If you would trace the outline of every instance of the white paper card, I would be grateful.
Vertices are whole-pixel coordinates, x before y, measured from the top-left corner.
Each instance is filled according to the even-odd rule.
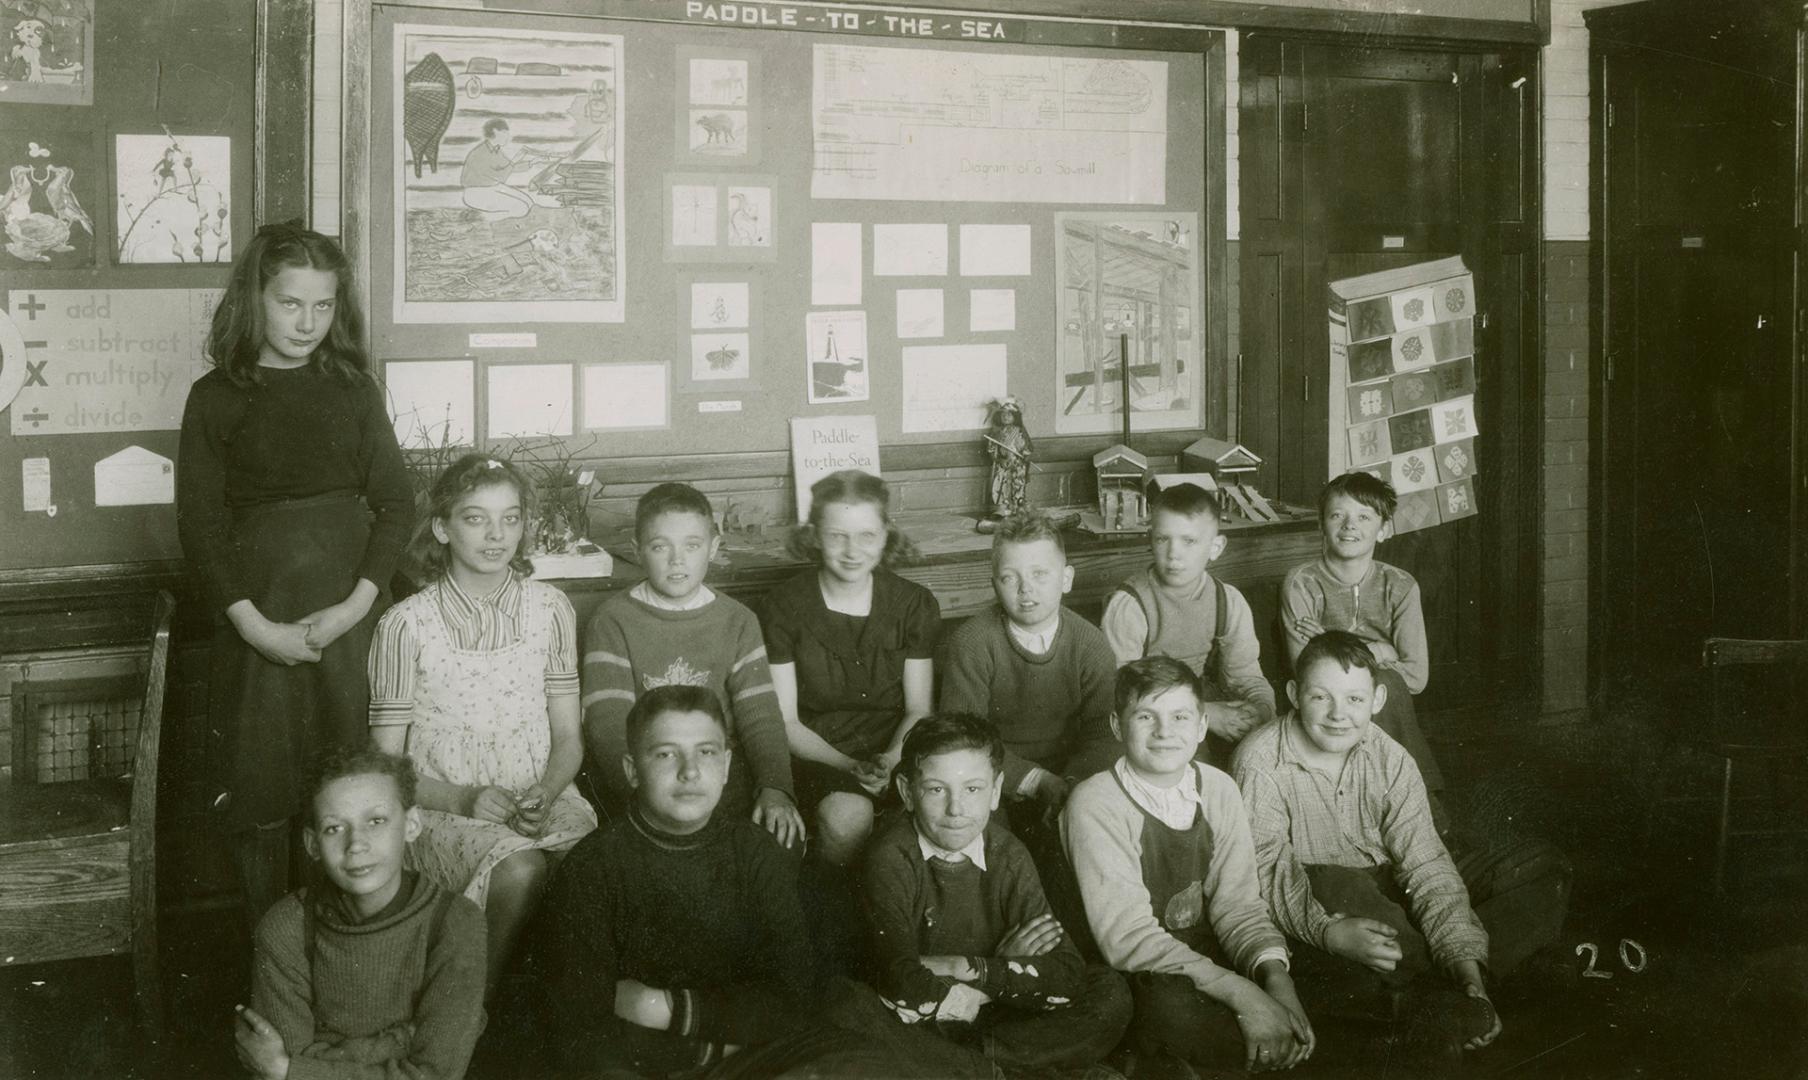
[[[499,365],[488,368],[488,437],[493,439],[517,436],[567,436],[573,434],[572,364],[540,364],[536,365]]]
[[[751,375],[750,335],[746,332],[691,334],[691,358],[690,377],[692,381],[731,380],[748,379]]]
[[[976,430],[986,427],[989,402],[1007,395],[1007,353],[1005,344],[968,345],[910,346],[901,349],[903,399],[902,430],[907,433]]]
[[[836,471],[854,469],[876,476],[880,475],[879,455],[880,451],[876,420],[872,415],[801,417],[792,419],[792,451],[798,521],[807,520],[811,509],[811,489],[816,482]]]
[[[1015,331],[1015,289],[975,289],[970,291],[969,304],[969,331],[975,333],[984,332]]]
[[[175,494],[173,461],[139,446],[129,446],[97,462],[94,467],[95,506],[159,505],[173,503]]]
[[[695,330],[714,330],[734,328],[746,328],[749,324],[749,285],[745,282],[696,282],[691,284],[691,328]]]
[[[475,431],[475,401],[474,362],[469,360],[391,361],[384,366],[385,389],[398,443],[405,448],[422,448],[472,445]]]
[[[873,276],[942,276],[947,274],[947,226],[942,224],[896,224],[874,226]]]
[[[482,348],[522,348],[529,349],[537,347],[537,332],[475,332],[468,335],[468,347],[473,349]]]
[[[870,370],[868,359],[866,313],[862,311],[817,311],[805,315],[807,399],[810,404],[822,404],[867,401],[870,396]]]
[[[24,458],[21,463],[22,470],[23,512],[47,512],[52,511],[50,459],[46,457]]]
[[[667,366],[663,364],[597,364],[584,367],[584,426],[588,429],[662,428],[668,425],[669,396]]]
[[[820,223],[812,223],[812,306],[859,305],[862,295],[862,243],[861,226],[857,223]]]
[[[672,245],[677,246],[712,246],[716,243],[717,193],[715,187],[700,185],[674,185],[672,197]]]
[[[964,224],[960,226],[959,245],[960,275],[965,276],[1022,276],[1031,273],[1031,231],[1029,225],[992,225]]]
[[[944,336],[944,295],[942,289],[900,289],[896,298],[897,320],[897,335],[900,339],[937,338]]]
[[[697,411],[702,414],[715,413],[736,413],[742,411],[743,404],[741,400],[711,400],[698,402]]]

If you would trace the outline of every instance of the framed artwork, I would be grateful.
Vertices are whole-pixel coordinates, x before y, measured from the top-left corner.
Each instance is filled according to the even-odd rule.
[[[768,262],[776,260],[775,180],[767,175],[741,174],[675,173],[665,177],[665,255],[668,262],[702,262],[735,263]]]
[[[753,325],[753,313],[762,310],[759,303],[759,282],[725,275],[682,276],[677,288],[679,323],[676,381],[679,392],[710,393],[726,391],[757,392],[760,388],[755,377],[755,363],[762,351],[760,328]]]
[[[1057,295],[1056,434],[1101,434],[1119,430],[1123,425],[1121,394],[1124,366],[1128,362],[1131,426],[1139,430],[1199,428],[1202,424],[1202,343],[1193,328],[1201,323],[1197,215],[1192,213],[1076,212],[1054,214]],[[1120,356],[1120,344],[1128,337],[1130,357]]]
[[[98,242],[92,211],[104,214],[102,174],[106,164],[95,137],[87,133],[29,128],[0,129],[0,169],[8,179],[0,197],[0,218],[7,223],[0,239],[0,270],[81,268],[95,265]]]
[[[172,133],[166,128],[161,134],[120,134],[115,136],[114,163],[114,257],[118,264],[224,264],[232,261],[231,208],[231,137]]]
[[[753,50],[676,45],[674,124],[674,159],[687,165],[756,165],[760,158],[760,134],[763,128],[759,53]]]
[[[622,35],[476,25],[447,26],[398,24],[393,37],[395,83],[388,151],[397,164],[391,193],[394,219],[395,323],[622,322],[625,310],[625,264],[622,195],[623,153]]]
[[[0,4],[0,103],[91,106],[94,75],[95,0],[37,0],[31,3]]]

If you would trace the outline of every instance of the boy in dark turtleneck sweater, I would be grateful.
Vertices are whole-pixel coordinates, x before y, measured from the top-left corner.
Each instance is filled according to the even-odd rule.
[[[589,1076],[619,1071],[652,1078],[682,1075],[771,1075],[831,1048],[835,1038],[811,1029],[811,963],[796,883],[795,862],[769,833],[741,814],[715,815],[728,775],[730,750],[720,698],[709,688],[672,684],[641,694],[627,718],[624,766],[633,797],[626,815],[582,840],[566,857],[542,910],[549,921],[541,952],[559,1061],[568,1075]]]
[[[873,841],[866,854],[863,889],[874,932],[879,989],[844,982],[834,996],[833,1019],[895,1049],[900,1056],[946,1076],[992,1077],[994,1063],[1009,1069],[1073,1069],[1098,1061],[1115,1046],[1130,1021],[1131,999],[1122,978],[1106,967],[1088,966],[1051,913],[1029,852],[991,816],[1001,797],[1005,750],[996,728],[972,713],[940,713],[920,721],[904,742],[896,782],[909,816],[896,820]]]
[[[414,1080],[459,1080],[484,1025],[485,927],[483,915],[471,901],[402,866],[404,849],[421,831],[411,762],[367,747],[325,751],[303,789],[303,804],[310,812],[303,838],[325,881],[287,896],[269,910],[257,927],[252,1009],[241,1007],[235,1033],[240,1061],[260,1080],[351,1079],[406,1076]]]

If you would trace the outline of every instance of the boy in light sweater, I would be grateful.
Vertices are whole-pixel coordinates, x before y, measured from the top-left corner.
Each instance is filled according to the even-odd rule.
[[[632,792],[619,765],[627,749],[626,717],[640,694],[663,685],[710,687],[722,701],[736,764],[723,798],[723,813],[747,815],[789,847],[802,840],[805,827],[794,801],[789,749],[758,619],[745,605],[711,590],[703,581],[720,542],[708,498],[688,485],[667,482],[641,496],[636,509],[637,548],[647,580],[603,602],[587,624],[582,672],[584,727],[589,769],[602,808],[614,817],[624,814]]]
[[[1186,1075],[1179,1062],[1216,1068],[1279,1069],[1293,1065],[1310,1055],[1315,1039],[1288,972],[1289,953],[1261,897],[1250,833],[1241,798],[1229,776],[1193,758],[1206,730],[1199,679],[1184,663],[1166,656],[1128,663],[1118,674],[1112,726],[1125,754],[1112,768],[1078,784],[1062,817],[1063,838],[1077,877],[1091,929],[1106,962],[1128,975],[1136,1003],[1129,1037],[1140,1067]]]
[[[403,852],[422,828],[414,797],[417,777],[409,760],[367,747],[337,747],[324,752],[304,786],[302,804],[310,810],[302,838],[324,881],[287,896],[266,912],[256,931],[252,1007],[240,1007],[235,1033],[239,1060],[260,1080],[373,1080],[404,1076],[414,1080],[455,1080],[463,1076],[484,1021],[485,922],[476,904],[403,866]]]

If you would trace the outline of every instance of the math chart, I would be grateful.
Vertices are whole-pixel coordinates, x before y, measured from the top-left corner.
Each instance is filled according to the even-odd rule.
[[[23,338],[26,351],[24,381],[11,405],[11,433],[16,436],[178,429],[190,385],[205,372],[204,345],[220,289],[20,289],[7,293],[7,309]]]

